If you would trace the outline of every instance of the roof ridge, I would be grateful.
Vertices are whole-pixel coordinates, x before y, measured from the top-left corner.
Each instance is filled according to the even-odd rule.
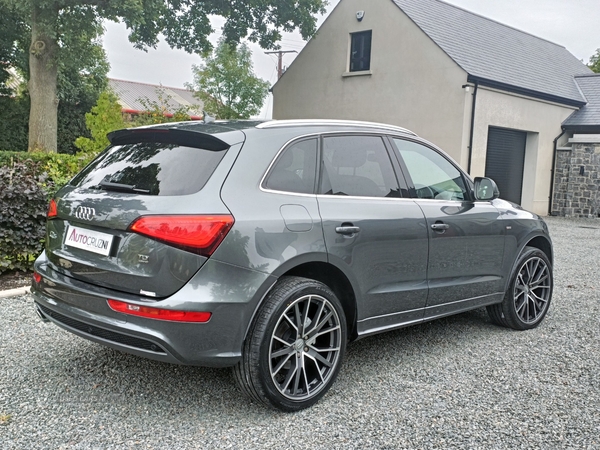
[[[584,74],[574,75],[575,78],[597,77],[600,77],[600,73],[590,73],[588,74]]]
[[[191,91],[186,88],[179,88],[175,87],[167,86],[160,84],[156,85],[156,84],[147,83],[121,79],[109,77],[108,80],[111,81],[117,81],[134,84],[141,85],[158,88],[164,88],[174,90],[180,90],[188,92],[194,92],[192,91]]]
[[[433,0],[435,1],[449,6],[456,9],[463,11],[467,13],[497,24],[507,28],[509,28],[523,34],[525,34],[535,38],[546,42],[556,46],[562,48],[566,49],[566,47],[557,43],[533,34],[528,32],[506,24],[478,13],[471,11],[460,6],[455,5],[443,0]],[[397,4],[394,0],[393,1]]]

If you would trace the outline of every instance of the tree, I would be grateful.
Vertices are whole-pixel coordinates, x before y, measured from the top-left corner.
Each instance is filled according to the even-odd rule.
[[[75,140],[75,146],[86,153],[95,154],[101,151],[109,145],[107,134],[112,131],[129,127],[122,116],[122,108],[118,101],[117,96],[110,92],[106,91],[100,95],[96,104],[89,113],[85,114],[86,125],[90,132],[92,138],[80,137]]]
[[[58,131],[57,151],[64,153],[74,153],[76,149],[73,144],[76,137],[87,134],[85,123],[85,113],[89,111],[107,85],[107,75],[109,68],[105,53],[99,40],[90,41],[87,36],[74,36],[65,37],[64,44],[70,49],[64,52],[57,69],[57,95],[59,100],[57,125]],[[8,79],[14,85],[20,81],[29,79],[29,42],[31,38],[31,31],[21,9],[0,0],[0,149],[11,150],[27,150],[30,109],[30,98],[26,83],[22,82],[18,89],[9,89],[2,83]],[[11,74],[4,70],[10,68]]]
[[[151,100],[146,97],[138,99],[144,108],[140,115],[132,119],[133,126],[143,126],[163,123],[174,122],[187,121],[191,120],[190,112],[191,108],[187,106],[180,105],[175,108],[172,96],[168,94],[162,85],[155,90],[158,100]]]
[[[599,47],[596,51],[595,55],[593,55],[590,59],[588,66],[592,71],[596,73],[600,73],[600,49]]]
[[[19,46],[19,42],[25,33],[25,27],[18,14],[15,10],[0,3],[0,95],[9,95],[12,93],[6,88],[5,83],[11,76],[6,69],[13,68],[22,66],[19,62],[24,61],[24,53],[21,46]]]
[[[269,83],[255,76],[253,72],[252,55],[250,50],[245,43],[235,46],[224,41],[220,40],[214,54],[205,58],[205,64],[193,66],[194,80],[188,87],[196,92],[195,96],[203,101],[205,110],[220,119],[245,119],[259,112],[264,100],[268,93]]]
[[[92,42],[102,34],[102,20],[123,21],[130,30],[129,39],[136,48],[145,49],[156,46],[160,33],[171,47],[199,53],[211,51],[209,36],[213,31],[209,16],[215,15],[227,18],[222,33],[227,42],[238,42],[245,37],[265,48],[274,48],[281,37],[281,31],[291,31],[298,28],[305,39],[315,32],[315,14],[325,12],[326,0],[249,0],[233,2],[218,0],[0,0],[0,3],[18,9],[23,17],[27,17],[31,33],[29,52],[29,89],[31,100],[29,150],[56,151],[56,115],[58,103],[57,87],[58,69],[67,54],[76,55],[71,45],[81,48],[80,55],[85,55],[86,43]]]

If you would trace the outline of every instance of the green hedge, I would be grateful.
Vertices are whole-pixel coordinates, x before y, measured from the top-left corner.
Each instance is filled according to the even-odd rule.
[[[35,257],[42,252],[45,235],[45,218],[48,202],[61,185],[65,184],[89,162],[91,155],[75,155],[0,151],[0,273],[11,270],[31,270]]]

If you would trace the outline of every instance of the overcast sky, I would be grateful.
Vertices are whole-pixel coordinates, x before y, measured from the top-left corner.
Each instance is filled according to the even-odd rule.
[[[600,45],[600,1],[596,0],[446,0],[447,2],[564,46],[578,58],[586,63]],[[192,82],[192,65],[202,62],[199,56],[191,55],[179,50],[173,50],[165,43],[161,41],[156,50],[150,49],[147,53],[133,48],[127,39],[128,33],[124,25],[107,22],[104,44],[111,67],[109,77],[172,87],[183,87],[185,82]],[[275,55],[265,55],[263,50],[256,45],[250,45],[253,52],[254,68],[257,75],[273,84],[276,80],[276,69],[277,59]],[[283,50],[301,50],[305,44],[298,33],[284,35],[281,45]],[[271,114],[272,100],[268,97],[260,117],[269,118]],[[217,31],[212,37],[214,43],[218,38],[222,20],[214,19],[213,26]],[[296,54],[286,54],[284,58],[284,65],[288,66],[293,60]],[[327,10],[329,14],[340,0],[330,0]],[[326,15],[319,18],[319,25],[325,19]]]

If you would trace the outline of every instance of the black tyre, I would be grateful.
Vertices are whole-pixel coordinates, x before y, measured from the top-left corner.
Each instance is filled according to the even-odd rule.
[[[552,266],[545,253],[535,247],[525,247],[515,265],[508,288],[502,303],[488,306],[487,311],[493,323],[518,330],[525,330],[534,328],[539,325],[546,315],[552,298],[553,284]]]
[[[311,406],[323,396],[335,381],[344,355],[347,336],[347,327],[343,308],[333,292],[325,285],[319,282],[299,277],[282,277],[268,295],[254,320],[243,348],[242,359],[233,370],[236,381],[244,392],[252,398],[283,411],[297,411]]]

